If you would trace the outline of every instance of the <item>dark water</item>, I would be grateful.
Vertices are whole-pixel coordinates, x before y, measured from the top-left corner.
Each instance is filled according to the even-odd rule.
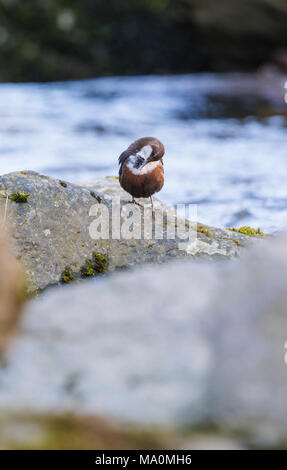
[[[160,195],[161,199],[171,204],[189,202],[198,204],[198,219],[206,224],[221,226],[246,225],[259,226],[268,232],[282,229],[286,225],[287,207],[287,151],[286,140],[287,106],[284,102],[284,77],[262,77],[255,75],[207,75],[169,77],[110,78],[53,84],[0,84],[0,162],[1,174],[17,170],[29,169],[76,182],[98,179],[107,175],[117,175],[117,157],[133,139],[147,135],[154,135],[163,141],[166,147],[165,165],[166,183]]]

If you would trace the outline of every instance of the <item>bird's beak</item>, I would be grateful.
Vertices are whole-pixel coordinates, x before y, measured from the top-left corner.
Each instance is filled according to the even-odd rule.
[[[154,162],[158,160],[158,154],[156,154],[154,155],[149,157],[144,165],[148,164],[149,163]]]
[[[143,164],[141,168],[145,167],[146,165],[152,162],[156,161],[157,160],[153,157],[154,158],[148,158],[146,162]]]

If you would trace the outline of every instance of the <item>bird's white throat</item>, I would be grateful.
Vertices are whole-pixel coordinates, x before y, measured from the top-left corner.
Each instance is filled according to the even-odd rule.
[[[131,172],[135,175],[142,175],[147,174],[151,172],[158,166],[160,162],[158,161],[153,161],[148,163],[147,164],[145,159],[139,167],[138,164],[139,161],[137,156],[131,155],[133,156],[130,156],[127,162],[127,166]]]

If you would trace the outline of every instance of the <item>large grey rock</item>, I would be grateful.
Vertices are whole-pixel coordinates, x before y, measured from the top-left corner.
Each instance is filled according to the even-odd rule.
[[[75,278],[79,277],[82,267],[93,258],[93,253],[101,254],[108,259],[107,270],[112,271],[147,262],[161,262],[171,259],[191,256],[220,257],[232,257],[237,256],[242,246],[249,242],[249,237],[210,227],[201,226],[199,231],[195,225],[191,231],[197,238],[196,242],[188,243],[183,250],[179,244],[179,239],[166,239],[166,233],[170,224],[159,222],[163,228],[163,240],[139,239],[108,239],[96,240],[91,238],[89,228],[95,217],[89,216],[91,207],[99,202],[103,202],[111,212],[111,196],[121,196],[121,205],[131,197],[120,188],[117,180],[110,178],[89,185],[79,186],[54,179],[32,172],[22,172],[0,176],[0,209],[6,202],[6,197],[17,193],[29,194],[26,204],[8,200],[8,219],[12,225],[16,251],[26,272],[29,290],[34,291],[59,282],[68,267]],[[156,213],[167,211],[170,215],[173,210],[156,201]],[[123,204],[127,215],[130,205]],[[182,220],[183,228],[187,222]],[[144,199],[141,203],[148,203]]]
[[[287,366],[284,361],[287,326],[286,304],[287,235],[267,241],[261,241],[246,251],[239,260],[217,263],[179,261],[156,267],[147,266],[76,286],[70,285],[63,289],[53,289],[30,303],[25,312],[22,337],[17,341],[8,357],[9,366],[1,372],[0,407],[73,410],[111,416],[128,421],[175,425],[215,422],[220,427],[227,425],[230,430],[239,428],[248,434],[248,440],[256,445],[274,445],[287,440]]]

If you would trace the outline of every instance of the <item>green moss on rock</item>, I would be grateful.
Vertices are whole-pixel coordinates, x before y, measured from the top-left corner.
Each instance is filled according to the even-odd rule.
[[[97,275],[98,274],[102,274],[106,273],[107,269],[107,257],[98,253],[94,252],[92,260],[88,260],[82,267],[81,269],[81,273],[83,277],[92,277]]]
[[[74,278],[74,277],[72,273],[70,268],[66,268],[66,269],[63,274],[61,278],[61,282],[66,283],[67,283],[71,282]]]
[[[205,234],[208,237],[212,236],[211,235],[209,230],[203,226],[202,225],[198,225],[197,228],[197,232]]]
[[[264,236],[266,235],[264,232],[263,233],[259,227],[256,229],[253,228],[248,226],[243,226],[239,228],[227,228],[227,230],[237,232],[246,235],[256,237],[260,236]]]
[[[30,193],[23,193],[15,192],[17,193],[13,193],[10,197],[9,195],[9,199],[17,203],[27,203],[28,198],[30,195]]]
[[[86,262],[86,264],[81,268],[81,272],[82,276],[87,277],[91,277],[96,275],[94,274],[96,274],[94,270],[91,262]]]

